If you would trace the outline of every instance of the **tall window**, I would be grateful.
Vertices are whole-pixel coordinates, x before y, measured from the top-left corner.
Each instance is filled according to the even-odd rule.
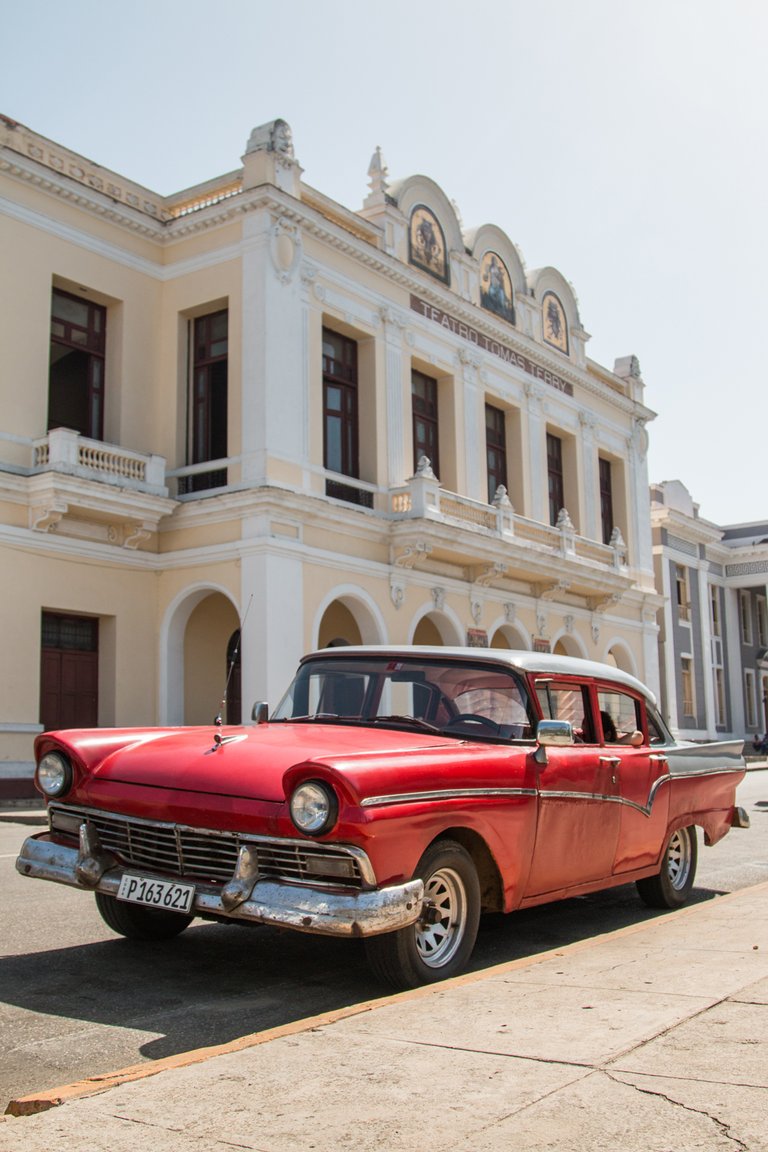
[[[486,422],[486,453],[487,463],[488,497],[489,503],[492,502],[499,485],[508,489],[505,414],[503,410],[487,404],[485,408]]]
[[[548,484],[549,502],[549,517],[551,525],[556,525],[560,511],[565,507],[564,494],[562,439],[548,432],[546,437],[547,453]]]
[[[751,598],[749,592],[743,591],[739,591],[739,608],[741,639],[743,644],[752,645],[752,631]]]
[[[439,455],[438,410],[438,390],[437,381],[416,370],[412,370],[412,409],[414,464],[415,470],[421,457],[425,456],[430,460],[433,471],[438,477],[440,472]]]
[[[688,718],[695,718],[695,712],[693,670],[693,663],[691,657],[681,657],[681,685],[683,701],[683,715]]]
[[[323,334],[324,459],[324,467],[330,471],[353,478],[359,478],[358,363],[358,349],[355,341],[324,327]],[[326,494],[335,498],[371,507],[372,495],[352,485],[347,485],[329,478],[326,482]]]
[[[42,614],[41,649],[40,720],[46,730],[72,727],[95,727],[98,721],[98,619],[45,612]]]
[[[748,669],[744,671],[744,684],[745,706],[746,726],[753,729],[758,727],[758,723],[755,693],[756,685],[756,679],[754,670]]]
[[[196,464],[225,459],[228,454],[228,310],[218,312],[196,318],[193,325],[193,376],[191,421],[192,425],[192,463]],[[197,491],[227,485],[227,469],[218,469],[189,477],[187,490]]]
[[[106,312],[104,307],[54,288],[52,293],[50,339],[48,429],[65,427],[91,439],[103,439]]]
[[[689,622],[691,614],[690,609],[690,602],[688,576],[688,569],[682,565],[675,565],[675,575],[676,597],[678,613],[678,621]]]
[[[604,544],[610,544],[614,526],[612,483],[612,470],[610,461],[599,457],[599,486],[602,538]]]
[[[757,615],[757,642],[759,647],[766,647],[768,644],[768,616],[766,602],[766,598],[762,596],[758,596],[756,601]]]

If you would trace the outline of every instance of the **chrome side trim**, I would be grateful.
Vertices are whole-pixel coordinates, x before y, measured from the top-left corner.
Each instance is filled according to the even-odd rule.
[[[584,801],[596,801],[623,805],[650,816],[656,794],[661,786],[675,779],[687,779],[738,772],[739,768],[724,767],[683,772],[670,771],[656,779],[650,789],[647,803],[643,805],[621,796],[590,792],[568,791],[526,788],[482,788],[446,789],[366,797],[361,802],[362,808],[390,806],[428,801],[438,801],[458,799],[472,799],[488,797],[538,797],[542,800],[551,799],[566,799]],[[613,763],[614,758],[602,756],[598,758],[609,765]]]
[[[432,801],[437,801],[459,799],[472,799],[490,797],[535,797],[539,794],[535,788],[465,788],[463,789],[445,789],[367,797],[361,801],[361,808],[374,807]]]

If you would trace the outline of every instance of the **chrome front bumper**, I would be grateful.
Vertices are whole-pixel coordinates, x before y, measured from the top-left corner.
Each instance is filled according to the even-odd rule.
[[[414,923],[421,914],[424,888],[422,880],[413,880],[400,885],[365,891],[341,891],[256,879],[245,898],[234,905],[231,898],[225,902],[222,898],[227,889],[195,881],[194,914],[232,920],[271,924],[304,932],[339,937],[366,937],[396,930]],[[97,891],[116,896],[124,872],[150,879],[169,879],[137,867],[124,867],[112,859],[91,857],[80,850],[54,843],[46,833],[26,839],[16,862],[17,871],[23,876],[44,879],[89,891]]]

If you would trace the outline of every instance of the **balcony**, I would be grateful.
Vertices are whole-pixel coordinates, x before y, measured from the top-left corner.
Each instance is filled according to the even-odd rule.
[[[33,453],[32,473],[54,472],[164,497],[169,496],[165,483],[165,459],[159,456],[141,454],[113,445],[85,438],[68,429],[59,428],[51,431],[45,437],[32,441]]]
[[[568,593],[584,598],[595,610],[617,600],[633,583],[628,567],[627,548],[617,528],[609,545],[578,535],[566,511],[562,510],[556,527],[516,515],[503,487],[490,505],[442,489],[426,458],[421,459],[416,475],[403,485],[389,490],[387,515],[393,522],[393,562],[403,567],[446,565],[457,568],[457,575],[487,584],[508,581],[526,583],[531,594],[544,599]]]
[[[72,430],[59,428],[36,440],[0,433],[0,439],[10,446],[6,453],[11,459],[2,461],[3,486],[14,493],[14,499],[28,502],[30,527],[41,532],[57,532],[136,549],[149,539],[161,519],[173,510],[175,502],[169,499],[165,479],[165,460],[160,456],[143,454],[81,436]]]

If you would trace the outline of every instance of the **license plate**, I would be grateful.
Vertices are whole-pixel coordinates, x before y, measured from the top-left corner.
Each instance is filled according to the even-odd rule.
[[[192,906],[195,890],[194,885],[151,879],[124,873],[116,896],[120,900],[182,913],[188,913]]]

